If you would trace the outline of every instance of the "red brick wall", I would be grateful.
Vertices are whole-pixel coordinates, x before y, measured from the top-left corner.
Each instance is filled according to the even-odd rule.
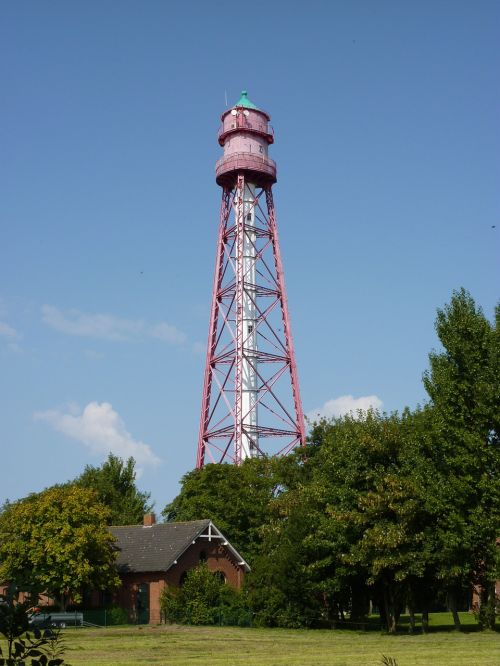
[[[160,572],[156,573],[133,573],[121,575],[122,585],[114,595],[114,602],[128,611],[130,622],[136,622],[136,598],[139,585],[143,583],[150,583],[150,624],[157,624],[161,622],[160,609],[160,595],[165,586],[179,587],[182,574],[199,565],[201,552],[205,553],[208,568],[212,571],[219,571],[224,574],[227,584],[237,589],[241,587],[244,576],[244,569],[237,564],[227,548],[217,540],[210,542],[203,538],[192,544],[166,574]]]
[[[224,575],[228,584],[233,588],[240,589],[243,581],[244,571],[235,561],[227,547],[220,544],[220,540],[213,540],[210,542],[205,538],[199,538],[179,559],[177,564],[172,566],[167,574],[167,581],[169,585],[179,586],[182,574],[198,565],[200,561],[200,554],[204,551],[206,558],[207,566],[212,571],[221,571]]]
[[[164,574],[160,573],[132,573],[121,576],[122,582],[122,586],[118,589],[114,595],[114,602],[128,611],[130,622],[137,622],[136,609],[136,599],[139,586],[144,583],[149,583],[150,589],[150,623],[155,624],[160,623],[160,594],[166,583]]]

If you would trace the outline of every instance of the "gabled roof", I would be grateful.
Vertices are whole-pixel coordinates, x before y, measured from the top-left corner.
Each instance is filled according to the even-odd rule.
[[[190,546],[195,541],[199,538],[218,541],[228,548],[238,564],[248,571],[250,567],[209,519],[195,521],[155,524],[151,526],[136,525],[130,526],[113,526],[109,528],[116,540],[116,546],[118,550],[117,565],[119,573],[136,572],[166,572]]]

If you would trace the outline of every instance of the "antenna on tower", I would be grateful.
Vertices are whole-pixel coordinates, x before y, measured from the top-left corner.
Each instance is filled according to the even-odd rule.
[[[225,89],[225,105],[226,109],[228,105],[227,98],[227,92]]]

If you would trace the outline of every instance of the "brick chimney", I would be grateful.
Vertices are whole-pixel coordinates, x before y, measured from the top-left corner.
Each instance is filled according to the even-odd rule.
[[[144,527],[150,527],[156,523],[156,518],[155,513],[148,513],[144,515],[143,524]]]

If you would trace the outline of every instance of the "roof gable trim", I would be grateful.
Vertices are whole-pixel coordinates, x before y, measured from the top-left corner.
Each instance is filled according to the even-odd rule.
[[[248,573],[251,569],[248,563],[244,559],[241,555],[230,543],[227,539],[214,524],[210,519],[208,527],[208,534],[199,534],[197,538],[206,538],[209,542],[213,539],[222,539],[222,545],[226,546],[236,560],[238,565],[243,567]]]
[[[201,527],[198,533],[191,542],[186,545],[182,550],[177,553],[176,558],[166,570],[167,571],[173,566],[177,564],[182,555],[188,550],[191,545],[195,544],[196,540],[200,538],[206,538],[210,543],[213,539],[222,540],[222,545],[226,546],[235,559],[238,566],[242,566],[248,573],[251,569],[249,565],[240,554],[230,543],[227,539],[220,531],[210,519],[208,524]],[[201,533],[208,529],[208,533],[206,534]]]

